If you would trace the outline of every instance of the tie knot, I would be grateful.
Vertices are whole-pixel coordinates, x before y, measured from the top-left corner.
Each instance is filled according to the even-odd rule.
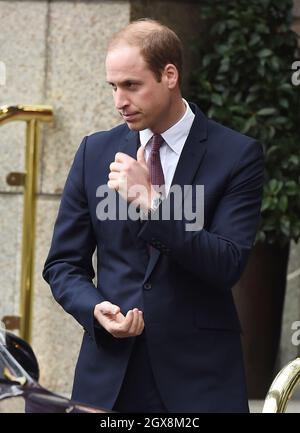
[[[159,151],[161,145],[164,141],[164,140],[162,136],[158,134],[154,134],[151,139],[151,150],[155,152],[155,151]]]

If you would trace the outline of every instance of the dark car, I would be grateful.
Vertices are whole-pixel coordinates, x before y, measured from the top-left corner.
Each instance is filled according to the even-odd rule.
[[[26,341],[14,334],[4,329],[0,329],[0,411],[5,412],[1,407],[1,402],[8,399],[17,398],[24,399],[23,406],[25,412],[44,413],[112,413],[114,412],[101,408],[88,406],[54,393],[43,387],[38,383],[39,379],[39,367],[37,359],[31,347]]]

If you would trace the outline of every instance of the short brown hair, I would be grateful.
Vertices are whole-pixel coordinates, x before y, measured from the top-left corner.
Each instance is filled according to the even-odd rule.
[[[174,64],[178,70],[179,78],[179,84],[181,83],[182,75],[182,44],[179,38],[173,30],[157,21],[150,19],[144,18],[132,22],[113,36],[108,45],[108,51],[121,44],[126,44],[139,47],[141,51],[141,54],[158,81],[161,81],[161,77],[164,67],[169,63]]]

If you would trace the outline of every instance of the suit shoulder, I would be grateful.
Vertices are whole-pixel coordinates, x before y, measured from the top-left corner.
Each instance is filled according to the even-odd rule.
[[[120,124],[110,130],[102,131],[95,132],[88,135],[87,138],[86,143],[87,141],[87,146],[91,146],[92,147],[96,145],[97,147],[104,143],[106,143],[108,139],[109,140],[119,139],[119,138],[124,136],[125,134],[126,136],[129,131],[129,129],[126,124]]]
[[[230,145],[235,147],[238,146],[244,146],[256,142],[256,139],[252,137],[246,135],[233,129],[215,121],[209,118],[208,123],[208,133],[215,137],[220,139],[224,143],[228,146]]]
[[[242,161],[255,160],[260,160],[264,158],[264,153],[262,144],[254,138],[246,135],[239,132],[212,120],[208,120],[208,139],[207,154],[215,161],[219,159],[222,154],[222,165],[227,164],[228,168],[236,166]]]

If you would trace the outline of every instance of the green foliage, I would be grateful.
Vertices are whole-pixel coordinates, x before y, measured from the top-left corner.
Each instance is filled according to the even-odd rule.
[[[211,117],[232,128],[256,138],[263,144],[266,158],[266,178],[262,208],[262,222],[256,239],[270,243],[279,242],[285,245],[291,238],[297,242],[300,235],[300,87],[292,84],[292,63],[300,58],[297,46],[297,34],[291,30],[291,20],[292,0],[286,0],[219,0],[201,0],[201,12],[208,28],[206,35],[200,35],[194,48],[195,54],[200,60],[200,67],[192,74],[190,98],[199,104],[202,109]]]

